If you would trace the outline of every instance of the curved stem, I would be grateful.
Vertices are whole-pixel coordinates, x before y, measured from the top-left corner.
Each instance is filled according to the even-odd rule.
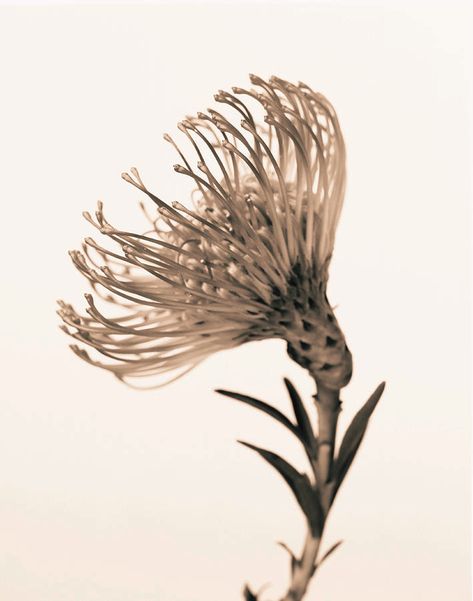
[[[339,398],[339,391],[327,389],[322,386],[318,385],[315,399],[318,415],[318,454],[314,470],[318,478],[317,487],[319,491],[321,505],[323,510],[325,523],[331,505],[332,495],[331,475],[335,446],[337,422],[341,404]],[[301,601],[307,590],[310,581],[315,572],[317,556],[319,551],[323,530],[323,526],[319,535],[315,537],[308,526],[308,530],[300,559],[294,563],[290,585],[287,592],[281,601]]]

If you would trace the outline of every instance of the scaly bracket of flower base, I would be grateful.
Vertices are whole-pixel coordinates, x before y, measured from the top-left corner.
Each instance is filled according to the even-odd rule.
[[[322,562],[335,551],[342,541],[333,544],[319,561],[318,554],[325,524],[331,507],[338,491],[357,453],[367,428],[369,420],[384,390],[385,382],[381,383],[353,419],[345,433],[336,457],[334,451],[337,419],[341,406],[339,391],[328,391],[319,386],[318,393],[314,398],[319,420],[318,437],[314,432],[309,416],[300,396],[292,383],[286,378],[284,381],[290,397],[295,418],[295,423],[276,408],[265,402],[240,393],[223,390],[216,390],[220,394],[230,397],[253,407],[265,413],[287,428],[301,443],[307,456],[312,474],[311,476],[300,472],[278,454],[243,441],[237,441],[255,451],[279,473],[291,489],[307,521],[307,534],[302,554],[298,557],[283,543],[278,543],[289,552],[291,560],[291,581],[288,591],[281,601],[300,601],[306,592],[309,582]],[[243,592],[245,601],[258,601],[258,596],[246,585]]]

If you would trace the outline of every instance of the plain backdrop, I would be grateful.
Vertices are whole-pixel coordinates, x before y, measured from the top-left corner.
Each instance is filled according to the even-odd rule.
[[[393,2],[250,3],[131,5],[8,6],[0,7],[1,316],[0,455],[0,600],[9,601],[239,601],[244,581],[256,589],[268,583],[263,599],[275,601],[288,585],[288,556],[275,543],[280,539],[299,551],[305,527],[296,505],[281,479],[252,452],[234,443],[238,437],[277,451],[305,469],[303,453],[283,429],[255,411],[213,393],[217,387],[254,394],[290,412],[281,378],[289,375],[308,401],[313,391],[308,375],[287,357],[282,341],[260,342],[214,356],[182,380],[157,391],[135,392],[71,354],[55,313],[56,297],[82,305],[86,282],[74,271],[66,251],[94,232],[80,215],[103,199],[112,223],[138,231],[144,227],[138,206],[141,195],[119,178],[121,172],[136,164],[150,186],[168,200],[185,200],[189,185],[171,169],[176,157],[162,138],[184,116],[213,105],[213,94],[220,88],[249,85],[248,72],[305,81],[330,99],[338,112],[347,143],[349,180],[331,273],[330,298],[354,356],[355,377],[343,393],[342,429],[382,379],[389,383],[359,455],[335,505],[326,534],[325,547],[341,538],[346,541],[317,574],[307,601],[465,601],[469,600],[470,460],[469,366],[471,361],[469,304],[470,84],[467,39],[471,32],[471,8],[459,2]]]

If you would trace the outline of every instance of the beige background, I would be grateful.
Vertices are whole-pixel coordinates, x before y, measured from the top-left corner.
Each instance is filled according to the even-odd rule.
[[[471,359],[469,329],[469,143],[467,36],[471,11],[458,2],[393,3],[230,4],[30,7],[0,8],[2,263],[2,366],[0,440],[0,600],[9,601],[236,601],[245,580],[255,588],[271,583],[262,599],[277,599],[287,582],[288,562],[276,539],[299,549],[304,526],[291,496],[276,474],[255,455],[233,442],[239,437],[277,450],[303,466],[303,455],[282,429],[252,410],[212,393],[217,386],[255,394],[289,410],[281,379],[288,374],[306,396],[313,393],[307,375],[286,357],[282,342],[258,343],[215,356],[182,380],[160,391],[137,393],[75,359],[58,327],[53,305],[57,296],[80,303],[87,284],[73,270],[66,252],[92,231],[80,214],[103,198],[112,222],[141,229],[137,192],[120,179],[121,171],[138,165],[149,184],[170,200],[185,198],[187,183],[170,169],[175,157],[160,135],[185,115],[209,106],[216,89],[247,84],[247,72],[304,80],[330,98],[339,113],[348,148],[349,183],[331,277],[331,298],[355,358],[355,377],[344,393],[343,427],[382,378],[389,383],[358,459],[337,500],[326,536],[326,546],[342,537],[346,542],[321,570],[307,600],[331,601],[466,601],[469,597],[469,367]]]

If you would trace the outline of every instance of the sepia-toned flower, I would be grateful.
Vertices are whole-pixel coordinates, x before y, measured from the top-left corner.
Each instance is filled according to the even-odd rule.
[[[169,374],[178,376],[217,351],[232,348],[249,341],[277,338],[287,341],[289,355],[310,372],[320,386],[339,391],[351,378],[351,356],[326,296],[328,270],[345,189],[345,147],[335,111],[327,100],[304,84],[295,85],[274,76],[267,81],[251,75],[252,89],[232,88],[232,93],[220,91],[214,99],[223,106],[221,112],[212,109],[181,121],[178,127],[193,156],[192,160],[169,135],[165,136],[181,157],[174,170],[191,178],[196,186],[191,205],[164,202],[145,186],[136,168],[122,177],[147,195],[156,204],[155,214],[148,214],[150,229],[142,235],[116,228],[106,220],[101,202],[94,217],[85,212],[85,217],[111,243],[105,246],[87,237],[82,250],[70,252],[74,265],[90,281],[97,296],[86,295],[88,306],[83,316],[69,304],[60,301],[60,314],[66,331],[81,344],[71,346],[80,357],[126,380]]]
[[[216,392],[265,413],[297,438],[305,452],[310,474],[300,471],[277,453],[244,441],[239,442],[256,453],[279,473],[291,490],[305,518],[307,529],[304,544],[299,557],[281,542],[290,555],[290,583],[281,601],[302,601],[314,573],[341,543],[337,542],[319,559],[320,546],[330,509],[361,444],[371,416],[383,394],[384,383],[380,384],[353,418],[336,450],[337,424],[341,407],[340,390],[351,380],[352,357],[327,298],[328,273],[345,189],[345,147],[335,111],[325,97],[301,83],[294,85],[275,76],[266,81],[251,75],[252,89],[232,88],[232,93],[221,91],[214,96],[222,108],[186,118],[177,125],[193,159],[168,134],[164,136],[182,159],[174,169],[192,180],[194,189],[188,203],[166,202],[149,190],[134,167],[122,177],[146,195],[156,204],[153,214],[141,205],[150,225],[143,235],[115,227],[106,219],[100,202],[94,217],[85,212],[84,216],[107,240],[106,246],[86,237],[82,250],[69,253],[77,269],[88,279],[96,295],[86,294],[88,306],[83,316],[69,304],[59,301],[64,330],[79,342],[71,347],[83,360],[110,371],[127,383],[145,380],[145,387],[161,385],[183,374],[211,354],[252,341],[275,338],[285,340],[289,356],[312,375],[316,390],[313,399],[317,415],[317,428],[293,383],[284,379],[294,413],[292,419],[270,403],[239,392],[220,389]],[[261,597],[246,584],[243,593],[244,601],[259,601]]]

